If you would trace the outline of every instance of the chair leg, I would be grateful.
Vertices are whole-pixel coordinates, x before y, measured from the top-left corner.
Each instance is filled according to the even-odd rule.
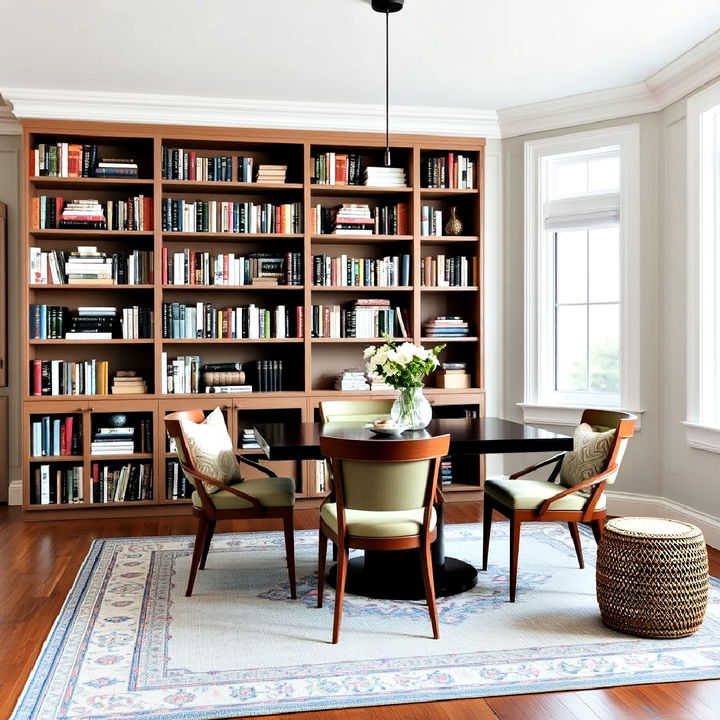
[[[283,526],[285,542],[286,556],[290,588],[290,595],[291,599],[297,599],[296,586],[295,556],[294,547],[294,521],[293,510],[291,507],[283,518]]]
[[[518,562],[520,534],[520,530],[521,522],[515,518],[514,513],[510,518],[510,602],[515,602]]]
[[[439,627],[434,584],[430,544],[429,540],[426,535],[423,539],[422,546],[420,550],[423,579],[428,610],[430,616],[433,634],[434,639],[439,639]]]
[[[575,548],[579,564],[580,569],[584,569],[584,561],[582,547],[579,533],[578,528],[578,524],[575,522],[568,522],[568,525],[570,532]]]
[[[201,569],[205,569],[206,562],[210,547],[212,538],[214,534],[216,523],[215,521],[208,521],[208,526],[204,543],[203,551],[199,568]]]
[[[483,512],[483,553],[482,570],[487,570],[489,547],[492,519],[492,506],[487,497],[485,498]]]
[[[604,528],[602,520],[592,520],[590,523],[596,543],[599,544],[602,538],[603,530]]]
[[[324,585],[326,561],[327,549],[327,538],[321,528],[319,531],[319,545],[318,568],[317,591],[317,607],[322,609],[323,605]]]
[[[340,630],[342,618],[346,579],[349,559],[349,549],[343,545],[338,547],[338,555],[336,585],[335,606],[333,626],[332,644],[337,644],[339,640]]]
[[[187,597],[191,597],[198,567],[200,563],[205,545],[205,539],[209,524],[207,519],[204,515],[198,518],[198,525],[191,564],[190,572],[186,592]]]

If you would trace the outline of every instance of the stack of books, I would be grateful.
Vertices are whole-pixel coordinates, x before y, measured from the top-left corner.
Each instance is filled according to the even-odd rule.
[[[94,435],[94,438],[91,444],[91,455],[119,455],[132,454],[134,451],[134,427],[99,427]]]
[[[440,476],[441,484],[445,486],[452,484],[452,461],[448,458],[441,461],[440,472]]]
[[[231,393],[252,392],[252,386],[245,384],[246,375],[242,368],[242,362],[230,362],[226,363],[221,363],[207,364],[202,367],[202,381],[205,387],[205,393]]]
[[[138,178],[138,164],[131,158],[102,158],[97,164],[94,171],[95,177],[101,178],[104,177]]]
[[[368,375],[368,381],[370,385],[370,391],[392,392],[396,389],[381,379]]]
[[[59,225],[60,229],[88,229],[103,230],[107,229],[106,219],[101,204],[96,199],[78,199],[67,202],[64,207],[60,216]]]
[[[332,234],[347,235],[372,235],[375,222],[368,204],[357,203],[345,203],[332,211]]]
[[[467,373],[466,362],[442,362],[436,372],[436,383],[438,387],[445,388],[470,388],[470,375]]]
[[[378,167],[367,167],[364,171],[364,183],[366,186],[385,187],[407,187],[405,171],[403,168],[386,167],[382,166]]]
[[[118,370],[115,375],[111,389],[111,394],[147,394],[147,387],[143,378],[137,375],[136,371],[132,370]]]
[[[287,165],[282,165],[260,164],[258,168],[257,181],[259,183],[263,183],[280,184],[285,183],[287,169]]]
[[[109,306],[82,306],[77,309],[77,314],[70,319],[70,328],[65,334],[65,339],[84,340],[108,340],[113,338],[116,333],[117,322],[116,317],[117,311],[115,307]]]
[[[64,264],[64,269],[68,284],[114,284],[113,273],[113,262],[112,257],[107,257],[104,252],[99,252],[96,246],[78,246],[78,250],[70,253]]]
[[[260,449],[260,445],[259,445],[255,436],[252,428],[243,428],[240,440],[242,449]]]
[[[368,390],[369,386],[363,371],[355,369],[346,369],[337,374],[335,381],[335,389],[344,391],[361,390]]]
[[[426,337],[463,337],[469,335],[468,323],[459,316],[434,316],[424,323],[424,333]]]

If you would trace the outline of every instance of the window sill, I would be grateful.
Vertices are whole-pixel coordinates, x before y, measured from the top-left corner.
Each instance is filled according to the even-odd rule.
[[[585,406],[570,406],[544,405],[525,403],[517,403],[523,412],[523,419],[525,423],[549,425],[578,426]],[[629,412],[637,416],[637,421],[635,427],[635,432],[639,432],[641,428],[642,416],[646,410],[629,410],[618,408],[601,408],[608,410]],[[720,434],[717,439],[720,443]]]
[[[687,421],[685,421],[687,442],[689,446],[698,449],[716,453],[720,453],[720,428]]]

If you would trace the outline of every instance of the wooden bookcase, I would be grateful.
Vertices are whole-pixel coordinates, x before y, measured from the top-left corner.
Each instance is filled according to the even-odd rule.
[[[239,452],[242,430],[259,421],[302,421],[315,419],[319,400],[340,395],[334,388],[335,374],[347,367],[363,368],[362,350],[383,338],[312,337],[313,306],[342,306],[362,298],[388,298],[393,309],[402,308],[408,339],[430,346],[446,343],[440,360],[466,363],[472,387],[459,389],[425,388],[436,414],[446,416],[484,415],[483,318],[482,284],[484,139],[409,136],[392,136],[393,165],[405,169],[407,187],[390,187],[316,183],[313,177],[317,156],[341,169],[346,154],[362,167],[382,165],[385,138],[382,134],[116,124],[66,121],[30,120],[23,122],[24,171],[23,192],[23,305],[65,306],[71,315],[79,306],[147,307],[154,313],[152,338],[103,340],[31,339],[29,321],[23,326],[23,390],[24,508],[38,517],[45,510],[65,515],[126,513],[133,514],[185,511],[170,480],[173,458],[161,422],[166,413],[186,407],[222,408]],[[163,302],[190,306],[207,302],[218,308],[253,305],[271,310],[285,305],[292,325],[302,307],[302,337],[270,338],[163,338]],[[105,253],[153,252],[153,281],[134,285],[30,283],[30,250],[71,252],[81,244]],[[259,360],[283,360],[282,390],[231,394],[163,394],[163,354],[170,361],[179,356],[200,356],[201,363],[240,362],[249,370]],[[266,285],[172,284],[172,276],[163,277],[164,257],[186,252],[244,256],[260,253],[299,258],[290,284]],[[108,201],[140,196],[152,198],[152,230],[37,229],[37,197]],[[108,361],[110,381],[117,370],[135,370],[145,379],[148,393],[139,395],[33,395],[33,361],[90,361]],[[285,205],[296,210],[298,226],[278,224],[273,232],[195,231],[164,229],[163,213],[178,227],[173,212],[183,212],[179,201]],[[138,178],[58,177],[30,175],[32,153],[40,144],[96,145],[98,157],[134,158],[138,166]],[[203,158],[227,157],[252,158],[255,172],[259,164],[288,165],[285,184],[237,180],[199,180],[164,179],[163,166],[174,149]],[[313,285],[313,256],[377,259],[409,256],[406,284],[365,286]],[[395,207],[407,214],[406,226],[394,224],[375,234],[336,234],[312,224],[319,206],[321,215],[345,203],[368,205],[374,212]],[[152,468],[152,481],[140,500],[97,502],[93,487],[94,466],[111,467],[131,462]],[[92,435],[114,414],[125,414],[129,425],[141,420],[145,431],[151,427],[152,446],[127,456],[92,456]],[[49,466],[52,486],[67,468],[82,468],[82,501],[39,503],[37,485],[41,466]],[[66,430],[70,416],[73,431],[81,430],[73,455],[32,455],[37,422]],[[452,499],[467,497],[482,487],[483,463],[477,459],[453,458]],[[438,256],[468,258],[460,286],[439,286],[420,280]],[[472,188],[428,187],[430,181],[449,176],[449,153],[469,159],[475,167]],[[315,462],[287,463],[275,470],[295,477],[299,499],[317,502]],[[434,316],[461,316],[469,325],[469,336],[449,338],[425,337],[423,324]],[[460,235],[424,234],[423,214],[441,212],[440,234],[454,206],[465,227]],[[80,495],[79,489],[61,490],[61,498]],[[396,320],[394,338],[404,340]],[[353,392],[354,397],[379,393]]]

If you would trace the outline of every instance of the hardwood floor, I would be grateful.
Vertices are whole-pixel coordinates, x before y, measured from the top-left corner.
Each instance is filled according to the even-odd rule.
[[[18,509],[0,506],[0,676],[0,719],[9,716],[93,539],[104,537],[187,534],[195,534],[195,520],[190,516],[134,519],[42,521],[26,522]],[[632,686],[597,690],[516,696],[266,716],[266,720],[424,720],[562,720],[566,719],[639,720],[716,720],[720,715],[720,680]],[[482,519],[482,503],[451,503],[446,506],[446,521],[451,522],[474,522]],[[302,529],[317,528],[317,510],[298,510],[295,527]],[[219,532],[264,528],[260,522],[235,521],[218,527]],[[720,574],[720,552],[710,549],[711,574]]]

